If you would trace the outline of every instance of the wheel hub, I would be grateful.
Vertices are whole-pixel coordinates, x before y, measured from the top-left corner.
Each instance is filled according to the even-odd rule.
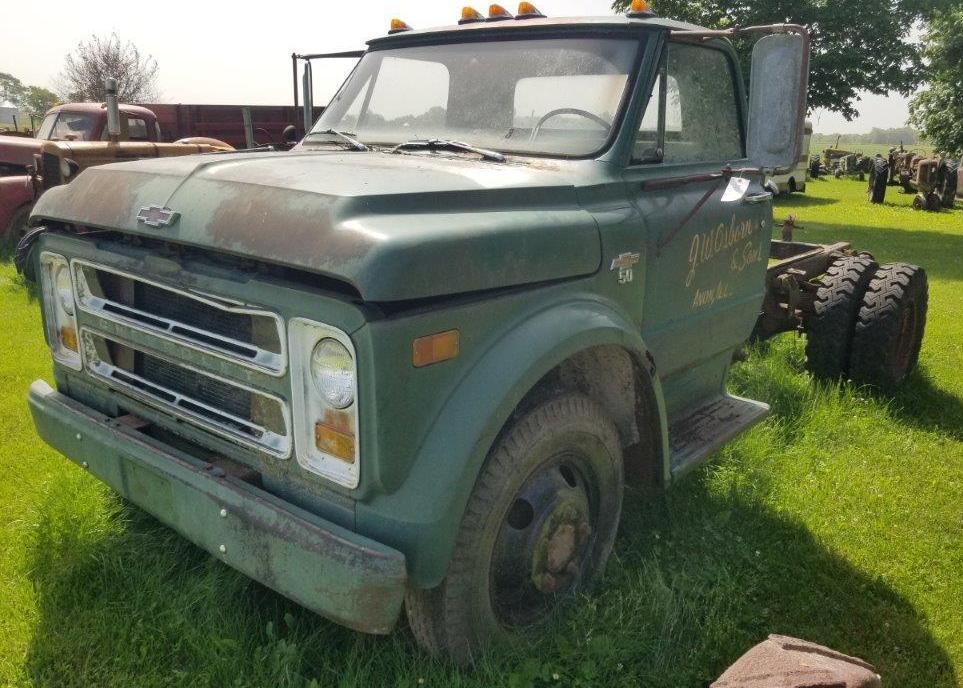
[[[533,474],[518,492],[497,538],[493,555],[491,598],[497,614],[509,625],[531,623],[545,614],[556,603],[558,595],[565,595],[576,588],[581,578],[591,551],[593,530],[591,508],[585,482],[579,473],[562,462],[546,466]]]
[[[576,505],[565,505],[569,507],[557,510],[546,526],[534,549],[532,565],[532,581],[537,589],[544,594],[552,594],[572,587],[578,580],[581,574],[586,544],[591,534],[591,527],[588,522],[587,517]]]

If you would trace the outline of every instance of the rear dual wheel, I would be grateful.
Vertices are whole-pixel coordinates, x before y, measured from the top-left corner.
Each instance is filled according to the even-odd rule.
[[[866,256],[850,256],[835,261],[820,280],[813,306],[813,312],[805,322],[807,341],[807,367],[814,376],[830,379],[846,378],[883,389],[892,389],[903,383],[916,367],[925,327],[928,298],[926,273],[919,267],[903,263],[879,265]]]
[[[472,661],[490,644],[509,639],[512,634],[549,618],[569,597],[586,587],[603,568],[613,546],[621,510],[623,483],[622,456],[616,428],[597,404],[580,394],[563,394],[541,404],[514,422],[495,445],[479,477],[466,508],[447,575],[439,587],[429,590],[410,590],[406,598],[407,617],[416,641],[433,654],[447,654],[463,664]]]
[[[917,365],[925,327],[928,304],[928,283],[926,273],[922,268],[904,263],[882,265],[876,272],[866,291],[854,328],[850,373],[853,380],[890,390],[904,382]]]

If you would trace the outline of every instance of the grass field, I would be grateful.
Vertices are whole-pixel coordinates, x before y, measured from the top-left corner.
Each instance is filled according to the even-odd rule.
[[[721,451],[711,464],[682,481],[665,496],[628,493],[617,550],[596,595],[584,599],[538,643],[523,643],[466,673],[425,658],[404,627],[387,639],[362,636],[330,624],[233,572],[118,498],[77,467],[45,448],[34,435],[23,397],[32,379],[51,376],[37,309],[8,263],[0,263],[0,299],[4,321],[0,370],[0,686],[102,686],[604,686],[703,687],[751,645],[773,632],[800,636],[873,661],[888,688],[954,688],[963,677],[963,295],[963,210],[926,215],[909,209],[910,198],[889,188],[886,205],[870,207],[858,182],[829,180],[811,182],[807,194],[780,200],[776,216],[796,215],[803,240],[849,239],[883,260],[905,259],[926,266],[930,280],[930,312],[920,371],[896,398],[881,398],[850,386],[815,385],[803,370],[803,342],[789,334],[753,351],[732,373],[731,390],[772,404],[771,418]]]

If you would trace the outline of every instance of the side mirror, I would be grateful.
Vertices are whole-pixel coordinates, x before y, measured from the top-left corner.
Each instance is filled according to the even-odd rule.
[[[766,36],[757,41],[752,53],[748,121],[748,159],[753,166],[779,173],[787,172],[795,166],[801,152],[807,98],[809,63],[809,35],[794,33],[780,33]]]

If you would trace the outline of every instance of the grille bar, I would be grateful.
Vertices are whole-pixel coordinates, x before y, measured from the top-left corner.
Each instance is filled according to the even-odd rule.
[[[281,458],[287,458],[291,451],[291,422],[286,404],[278,398],[208,374],[84,328],[81,335],[82,350],[88,371],[106,381],[109,385],[142,401],[187,419],[215,433]]]
[[[78,300],[82,309],[91,314],[180,343],[277,376],[284,375],[287,357],[283,320],[276,314],[255,308],[227,303],[156,283],[128,273],[75,259],[73,263]]]

